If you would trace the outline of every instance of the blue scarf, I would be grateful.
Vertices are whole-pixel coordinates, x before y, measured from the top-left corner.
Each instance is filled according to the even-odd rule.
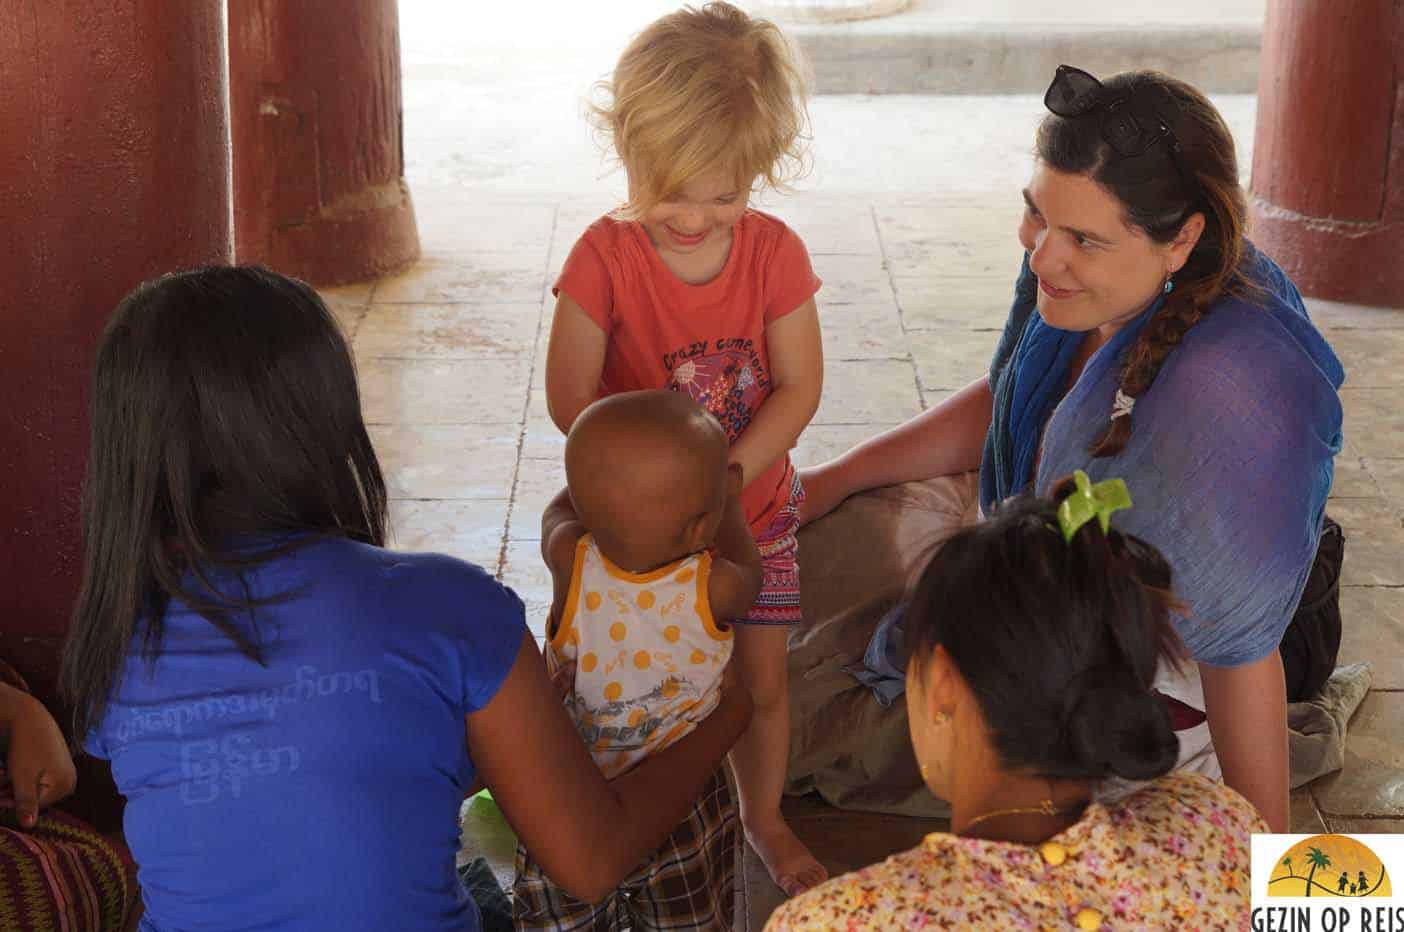
[[[1016,286],[1010,317],[990,368],[990,385],[994,398],[991,425],[986,437],[980,472],[980,500],[986,514],[999,502],[1025,491],[1033,480],[1035,466],[1044,428],[1064,393],[1071,367],[1085,333],[1052,328],[1037,312],[1037,277],[1032,273],[1026,253]],[[1145,324],[1164,303],[1163,295],[1135,320],[1123,328],[1087,362],[1087,375],[1103,366],[1117,364]]]
[[[1341,447],[1342,410],[1337,392],[1345,377],[1339,359],[1311,322],[1295,286],[1282,270],[1248,243],[1239,274],[1256,286],[1251,300],[1226,296],[1196,327],[1187,345],[1167,360],[1154,390],[1138,401],[1136,431],[1119,456],[1093,461],[1086,451],[1109,420],[1119,367],[1132,343],[1163,302],[1160,298],[1095,353],[1059,408],[1081,335],[1048,326],[1036,312],[1037,280],[1024,259],[1008,323],[989,370],[994,404],[981,467],[981,503],[985,511],[1034,484],[1036,459],[1044,483],[1084,467],[1095,481],[1115,475],[1127,478],[1138,507],[1117,517],[1118,528],[1153,543],[1174,567],[1176,591],[1193,611],[1173,617],[1176,628],[1195,660],[1229,667],[1259,659],[1277,646],[1295,609],[1314,557],[1335,454]],[[857,676],[886,704],[904,687],[903,613],[899,608],[879,624]],[[1232,344],[1232,361],[1221,354]]]

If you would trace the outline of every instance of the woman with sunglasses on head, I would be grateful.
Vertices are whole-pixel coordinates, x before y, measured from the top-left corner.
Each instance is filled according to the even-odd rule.
[[[144,901],[141,929],[477,930],[480,913],[455,873],[459,805],[476,784],[485,784],[526,848],[556,882],[581,900],[601,899],[677,826],[726,752],[749,724],[750,699],[726,677],[719,706],[691,734],[612,783],[602,777],[561,704],[515,595],[478,567],[449,557],[386,550],[387,488],[363,420],[351,354],[330,311],[309,287],[261,268],[212,268],[164,277],[138,288],[114,312],[98,349],[93,386],[92,437],[83,506],[84,573],[61,680],[75,711],[74,732],[90,753],[111,761]]]
[[[1180,81],[1148,71],[1119,75],[1105,82],[1064,65],[1050,86],[1018,236],[1026,251],[1010,315],[988,374],[930,411],[802,475],[809,496],[804,519],[813,521],[859,490],[979,469],[982,509],[1082,467],[1095,477],[1114,471],[1134,487],[1143,507],[1127,519],[1127,529],[1153,544],[1175,564],[1183,608],[1173,618],[1194,663],[1181,674],[1163,668],[1156,684],[1173,710],[1181,749],[1178,766],[1221,777],[1253,802],[1276,832],[1288,824],[1287,691],[1314,693],[1335,661],[1332,632],[1307,631],[1303,638],[1331,656],[1309,658],[1313,676],[1284,667],[1280,651],[1317,555],[1334,459],[1342,443],[1341,364],[1310,321],[1293,282],[1245,238],[1246,209],[1232,137],[1219,113],[1199,91]]]
[[[1183,648],[1170,621],[1172,570],[1155,548],[1119,530],[1131,493],[1119,479],[1093,484],[1080,472],[1049,500],[1025,496],[1006,502],[989,520],[952,536],[926,567],[908,613],[907,705],[911,743],[925,784],[951,803],[951,831],[929,834],[920,846],[821,885],[783,904],[770,921],[769,932],[943,928],[990,930],[1063,928],[1234,929],[1247,925],[1249,901],[1249,834],[1266,830],[1256,810],[1234,790],[1201,774],[1171,773],[1179,750],[1169,711],[1152,687],[1157,668],[1183,663]],[[1146,781],[1136,792],[1109,804],[1093,802],[1097,784],[1109,777]]]

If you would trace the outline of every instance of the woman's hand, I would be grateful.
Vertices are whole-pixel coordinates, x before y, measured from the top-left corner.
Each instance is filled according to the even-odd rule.
[[[992,415],[993,399],[987,376],[978,379],[934,407],[872,439],[865,441],[836,459],[799,473],[807,497],[800,509],[801,524],[813,522],[838,506],[849,496],[868,489],[962,473],[978,468]]]
[[[0,683],[0,718],[8,728],[9,746],[6,763],[7,774],[21,827],[31,828],[37,823],[39,811],[71,794],[76,786],[76,770],[60,729],[43,705],[32,696]]]
[[[838,461],[830,461],[823,464],[798,471],[805,497],[799,507],[799,519],[802,526],[823,517],[836,508],[851,495],[853,490],[845,480],[845,474]]]

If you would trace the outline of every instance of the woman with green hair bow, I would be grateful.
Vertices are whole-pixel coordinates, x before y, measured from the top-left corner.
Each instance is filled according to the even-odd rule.
[[[1093,484],[1081,470],[1049,499],[1026,496],[1010,500],[984,521],[951,537],[927,565],[907,614],[907,706],[912,746],[926,787],[951,804],[950,832],[932,833],[918,847],[834,880],[785,903],[770,920],[769,932],[852,928],[911,929],[934,924],[965,929],[1134,927],[1138,928],[1237,927],[1249,907],[1249,835],[1268,828],[1253,806],[1229,786],[1200,774],[1172,772],[1180,752],[1169,709],[1152,684],[1159,665],[1182,666],[1186,652],[1169,619],[1173,604],[1171,567],[1154,547],[1115,528],[1113,516],[1131,507],[1131,493],[1119,478]],[[1108,778],[1142,782],[1138,790],[1113,802],[1096,802],[1093,791]]]

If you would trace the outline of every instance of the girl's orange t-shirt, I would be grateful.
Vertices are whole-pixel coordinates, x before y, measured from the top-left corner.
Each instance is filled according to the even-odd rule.
[[[767,325],[804,305],[821,287],[802,240],[778,218],[748,209],[733,228],[733,242],[723,270],[709,282],[695,286],[681,281],[658,255],[641,224],[606,216],[593,223],[575,244],[552,291],[567,294],[609,336],[599,397],[625,391],[665,388],[686,393],[716,416],[734,444],[772,390],[765,332]],[[788,453],[747,484],[742,501],[753,533],[762,534],[789,498],[794,472]]]

